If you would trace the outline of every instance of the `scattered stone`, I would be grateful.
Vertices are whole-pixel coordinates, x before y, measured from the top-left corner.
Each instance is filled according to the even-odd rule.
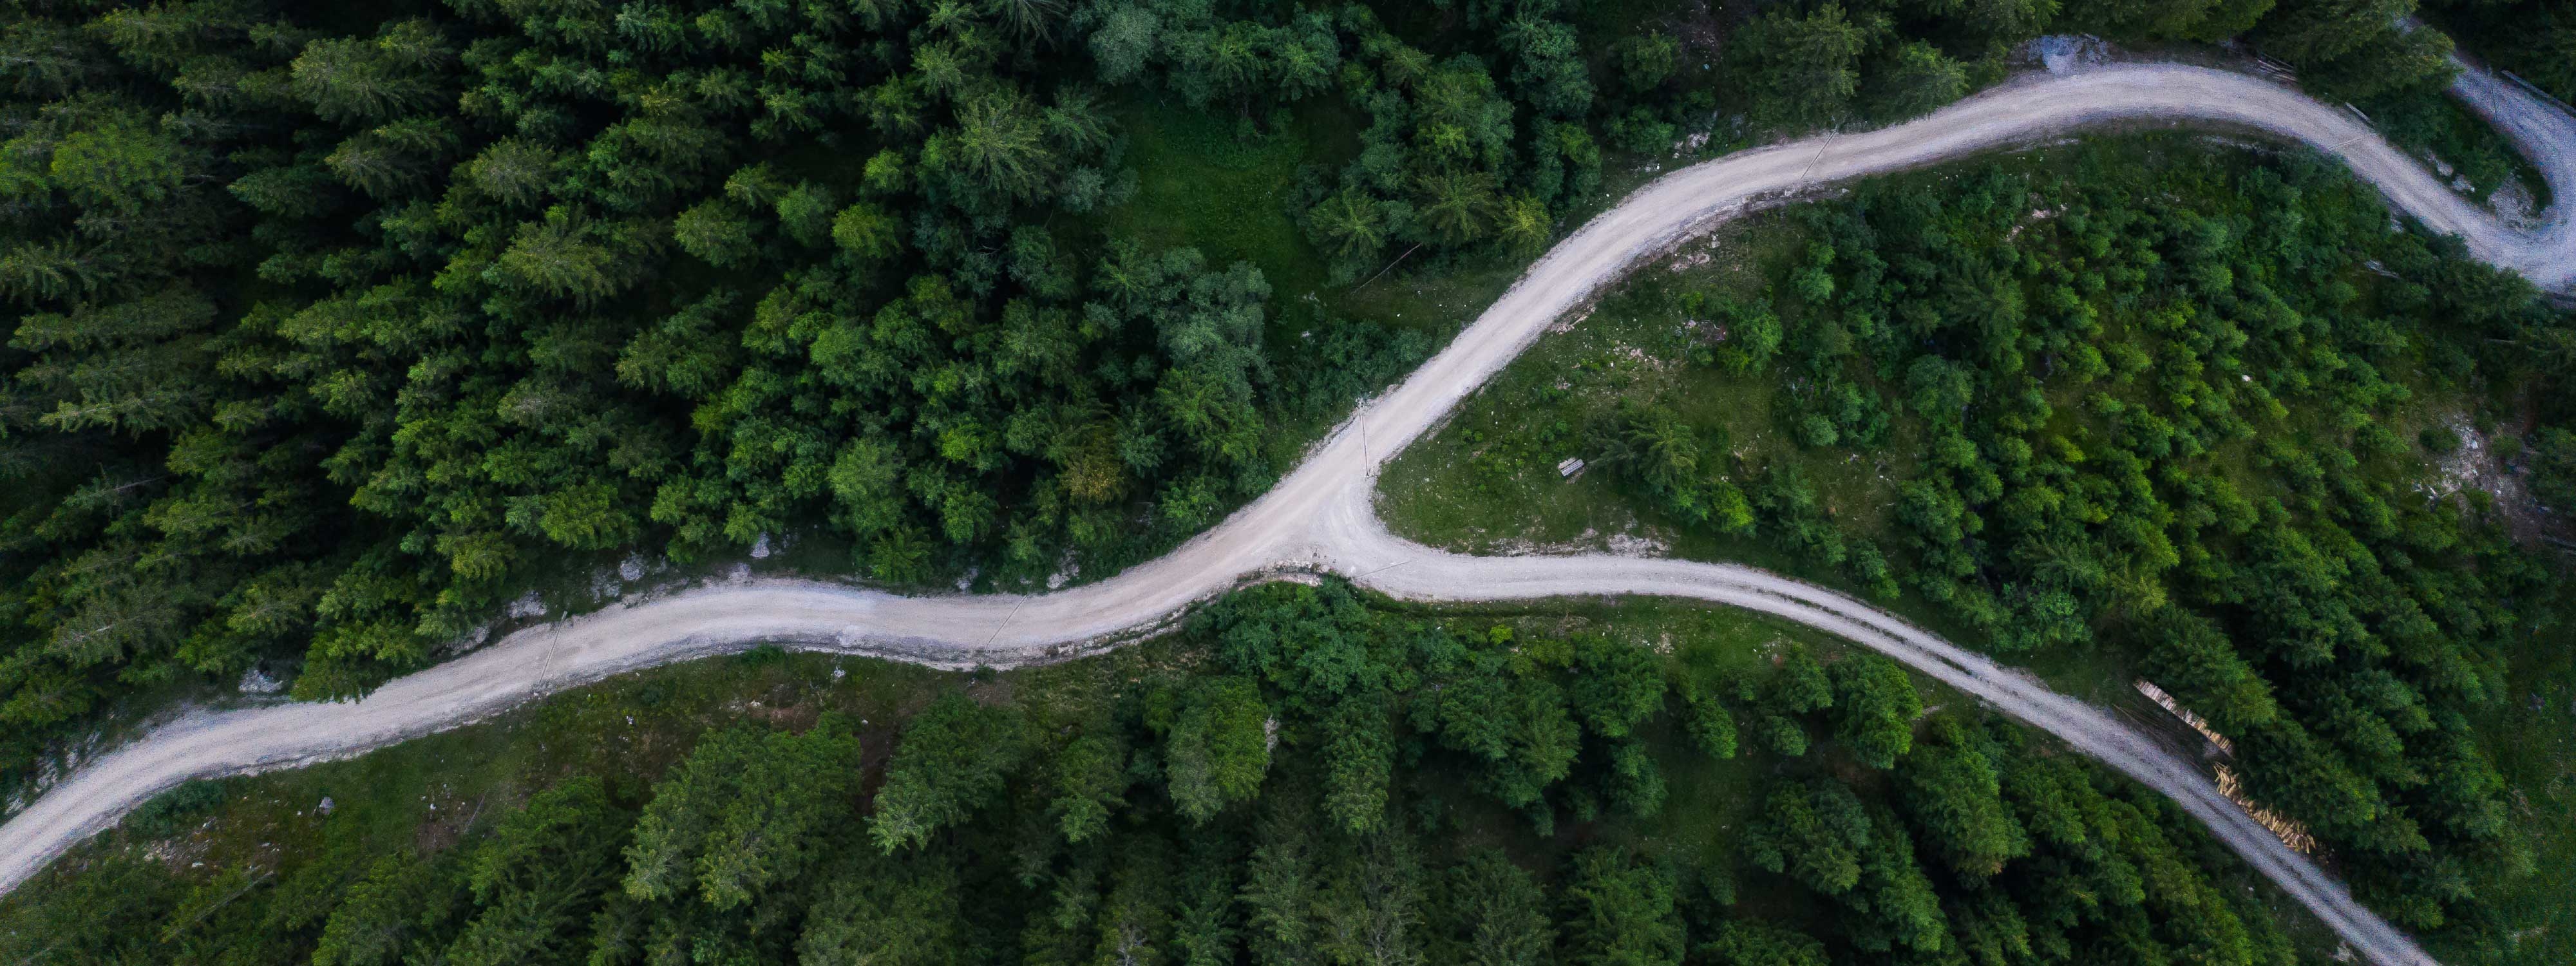
[[[2035,38],[2024,47],[2027,55],[2035,57],[2050,75],[2063,75],[2103,63],[2107,54],[2106,46],[2100,39],[2086,35],[2052,35]]]
[[[315,810],[319,815],[328,816],[337,808],[333,799],[327,796],[320,801]]]
[[[1606,548],[1614,555],[1635,558],[1651,558],[1664,556],[1669,550],[1669,544],[1652,534],[1640,535],[1622,533],[1609,536],[1606,540]]]
[[[2488,204],[2498,217],[2515,228],[2526,231],[2535,231],[2543,227],[2543,218],[2533,194],[2519,177],[2509,177],[2489,195]]]
[[[238,690],[243,693],[264,695],[278,693],[285,688],[284,682],[268,674],[256,664],[245,671],[238,685]]]

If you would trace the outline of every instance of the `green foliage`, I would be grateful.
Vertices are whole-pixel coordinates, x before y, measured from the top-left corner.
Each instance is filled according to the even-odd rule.
[[[1753,96],[1756,123],[1766,127],[1806,127],[1830,124],[1840,120],[1860,88],[1858,68],[1861,56],[1878,34],[1871,22],[1855,22],[1839,3],[1825,3],[1804,14],[1794,14],[1785,8],[1772,10],[1743,28],[1728,47]]]
[[[612,803],[603,783],[593,777],[578,777],[533,796],[523,808],[505,817],[476,851],[464,877],[478,911],[447,951],[446,962],[484,964],[566,961],[579,954],[590,918],[619,879],[621,853],[633,817]]]
[[[997,796],[1020,761],[1024,749],[1023,724],[1009,709],[983,705],[955,691],[943,694],[911,721],[886,771],[886,781],[876,796],[868,830],[877,846],[887,853],[927,844],[939,831],[965,822]],[[1097,798],[1104,782],[1089,777],[1089,793]]]
[[[1896,44],[1883,55],[1888,63],[1869,73],[1864,84],[1870,98],[1887,114],[1897,117],[1909,117],[1932,111],[1957,99],[1968,90],[1967,68],[1931,44],[1917,40]]]
[[[2445,28],[2456,30],[2469,49],[2492,65],[2509,70],[2564,101],[2576,99],[2576,19],[2576,8],[2550,0],[2510,0],[2506,2],[2475,2],[2471,0],[2446,0],[2425,5]]]
[[[1724,437],[1704,442],[1702,434],[1669,409],[1651,405],[1632,405],[1622,400],[1612,451],[1601,458],[1683,520],[1706,524],[1722,532],[1745,533],[1754,529],[1754,518],[1745,494],[1719,470],[1710,452],[1725,452]]]
[[[1855,752],[1863,762],[1875,768],[1889,768],[1912,747],[1914,719],[1922,713],[1921,701],[1903,667],[1882,655],[1858,655],[1832,665],[1830,671],[1833,715],[1837,737]]]
[[[871,856],[864,850],[853,851],[816,902],[797,944],[798,962],[818,966],[946,966],[967,961],[959,933],[962,917],[959,875],[943,863]]]
[[[1663,871],[1616,850],[1597,848],[1576,855],[1564,900],[1564,962],[1590,966],[1679,966],[1685,951],[1685,930],[1679,918],[1673,885]]]
[[[2517,670],[2556,633],[2542,603],[2560,597],[2553,552],[2532,541],[2533,510],[2435,480],[2464,461],[2496,460],[2545,504],[2567,495],[2569,316],[2447,242],[2397,229],[2372,190],[2315,159],[2212,152],[2167,138],[2141,138],[1863,185],[1846,201],[1793,210],[1725,242],[1742,260],[1640,280],[1608,296],[1581,332],[1553,338],[1398,468],[1433,484],[1388,491],[1408,536],[1464,549],[1518,539],[1564,541],[1583,529],[1654,533],[1682,555],[1741,557],[1907,597],[1958,639],[2000,654],[2028,653],[2121,690],[2134,675],[2159,685],[2233,742],[2250,797],[2305,824],[2345,866],[2361,897],[2462,949],[2497,948],[2500,920],[2538,926],[2552,902],[2517,879],[2515,851],[2550,841],[2496,820],[2511,794],[2494,759],[2537,754],[2478,722],[2497,701],[2551,703]],[[1729,724],[1739,749],[1839,767],[1886,763],[1950,794],[1984,785],[1972,760],[1934,737],[1905,754],[1894,716],[1805,702],[1775,708],[1770,673],[1736,673],[1683,686],[1684,731],[1722,753]],[[2019,863],[2008,823],[1960,804],[1947,828],[1897,800],[1930,878],[1959,879]],[[1747,494],[1762,547],[1699,520],[1665,495],[1676,466],[1721,475]],[[1737,328],[1709,324],[1766,283],[1782,338],[1760,366],[1726,362]],[[1958,942],[2008,950],[2040,933],[1979,901],[1944,908]],[[1578,773],[1608,774],[1616,749],[1584,747]],[[1609,471],[1565,481],[1554,464],[1572,454]],[[1831,427],[1834,446],[1792,446],[1801,425]],[[1606,489],[1634,499],[1601,508]]]
[[[1593,636],[1573,637],[1574,676],[1567,697],[1588,733],[1611,739],[1628,737],[1646,721],[1662,714],[1666,684],[1660,663],[1651,651]]]
[[[2159,685],[2225,733],[2237,733],[2271,724],[2280,714],[2268,682],[2244,659],[2216,625],[2204,617],[2183,610],[2169,608],[2158,613],[2145,657],[2145,670]]]
[[[461,868],[452,853],[431,857],[397,853],[378,858],[340,899],[313,951],[315,966],[389,966],[404,962],[410,950],[441,947],[455,931],[454,924],[466,900]]]
[[[1900,944],[1920,953],[1940,953],[1950,942],[1935,886],[1914,863],[1914,845],[1891,811],[1870,808],[1835,781],[1812,781],[1801,787],[1788,783],[1773,788],[1760,820],[1744,836],[1744,854],[1771,873],[1784,873],[1816,893],[1834,897],[1849,913],[1844,921],[1856,946],[1881,954]]]
[[[1073,740],[1055,754],[1055,797],[1050,806],[1067,841],[1078,844],[1102,833],[1112,812],[1124,804],[1122,797],[1133,778],[1128,766],[1129,751],[1116,736],[1086,734]]]
[[[320,779],[344,793],[333,815],[287,815],[272,776],[246,783],[190,841],[213,869],[167,869],[129,838],[86,852],[0,904],[0,954],[14,961],[411,962],[1195,963],[1754,964],[1816,966],[1826,948],[1855,957],[1964,955],[1985,962],[2068,961],[2097,948],[2129,960],[2281,965],[2283,947],[2259,909],[2208,870],[2228,864],[2192,821],[2153,797],[1988,717],[1941,716],[1891,775],[1853,779],[1850,751],[1833,740],[1750,789],[1771,802],[1735,849],[1676,847],[1671,827],[1741,821],[1730,802],[1676,798],[1666,819],[1599,807],[1620,756],[1675,757],[1683,739],[1661,702],[1613,701],[1643,717],[1564,712],[1585,762],[1516,810],[1565,817],[1563,833],[1473,800],[1491,787],[1477,772],[1515,767],[1431,740],[1447,696],[1474,680],[1538,680],[1636,698],[1673,679],[1686,698],[1789,674],[1760,658],[1684,641],[1674,665],[1608,656],[1626,622],[1560,634],[1571,613],[1522,614],[1515,623],[1387,605],[1336,583],[1255,587],[1217,600],[1173,641],[1076,665],[1008,672],[972,685],[983,706],[927,671],[863,704],[874,723],[904,733],[893,757],[864,766],[833,693],[899,670],[882,667],[827,685],[826,662],[784,657],[666,673],[675,686],[726,676],[679,719],[625,726],[622,752],[522,760],[527,768],[444,764],[460,746],[513,757],[643,706],[596,692],[565,696],[538,710],[573,717],[545,727],[335,766]],[[1248,690],[1281,718],[1265,781],[1206,821],[1188,820],[1160,744],[1192,711]],[[891,853],[859,832],[871,807],[881,821],[923,768],[987,783],[954,817]],[[1294,664],[1356,641],[1379,686],[1332,694],[1327,675],[1272,678],[1222,660],[1229,633],[1239,656]],[[664,772],[524,780],[571,762],[621,762],[715,722]],[[818,703],[835,708],[802,734],[735,722],[748,683],[790,720]],[[1354,728],[1392,747],[1375,785],[1341,781]],[[2030,829],[2019,847],[1997,851],[1973,827],[1993,820]],[[481,807],[423,821],[414,788]],[[1006,722],[1032,753],[980,756]],[[857,796],[866,767],[886,774],[873,807]],[[1589,732],[1593,721],[1625,721],[1625,738]],[[1833,670],[1794,672],[1829,691]],[[1376,797],[1365,811],[1345,807],[1362,786]]]
[[[299,697],[346,696],[430,659],[567,555],[659,548],[694,561],[820,525],[878,580],[915,583],[978,562],[1006,582],[1192,531],[1275,478],[1281,420],[1314,420],[1427,354],[1427,343],[1332,319],[1287,351],[1271,345],[1273,281],[1251,264],[1102,237],[1083,218],[1126,197],[1122,141],[1095,80],[1229,113],[1251,137],[1286,103],[1356,110],[1354,150],[1298,180],[1293,207],[1340,277],[1534,251],[1599,189],[1605,137],[1659,153],[1741,91],[1757,123],[1792,126],[1915,112],[1988,75],[1990,52],[2050,26],[2048,3],[1776,8],[1729,39],[1740,86],[1702,82],[1656,32],[1607,43],[1561,5],[1466,3],[1449,31],[1362,10],[1233,10],[1180,2],[751,8],[694,2],[609,8],[458,4],[377,23],[258,3],[30,7],[0,37],[12,121],[0,153],[0,291],[17,309],[0,417],[7,514],[0,555],[0,769],[14,773],[131,688],[302,656]],[[2221,713],[2277,723],[2247,739],[2255,787],[2390,865],[2360,880],[2423,926],[2460,913],[2443,855],[2492,851],[2499,793],[2456,713],[2486,693],[2477,657],[2532,587],[2497,542],[2364,481],[2399,458],[2382,437],[2340,423],[2256,449],[2245,426],[2291,404],[2373,413],[2399,403],[2408,365],[2439,381],[2474,371],[2480,352],[2434,339],[2434,320],[2543,358],[2550,336],[2522,291],[2384,225],[2384,212],[2327,176],[2298,167],[2240,185],[2241,210],[2190,210],[2197,193],[2106,178],[1956,206],[1862,197],[1769,304],[1719,305],[1706,360],[1741,375],[1796,368],[1790,424],[1817,448],[1887,442],[1898,374],[1926,420],[1933,475],[1906,488],[1907,579],[2007,649],[2077,646],[2173,604],[2216,627],[2166,648]],[[1637,727],[1652,714],[1634,666],[1349,618],[1242,619],[1283,628],[1226,699],[1187,700],[1175,734],[1125,736],[1043,785],[1056,833],[1097,842],[1133,777],[1164,769],[1199,819],[1257,795],[1275,739],[1329,759],[1316,785],[1343,829],[1384,829],[1414,753],[1459,753],[1491,795],[1546,822],[1606,797],[1642,814],[1663,796]],[[598,901],[603,963],[658,956],[781,958],[795,936],[767,926],[685,928],[811,885],[821,860],[784,844],[856,791],[855,748],[718,738],[644,809],[624,889]],[[1761,532],[1890,595],[1899,570],[1796,473],[1727,465],[1728,440],[1641,413],[1630,474],[1678,515],[1731,534]],[[2438,35],[2392,32],[2384,6],[2232,3],[2077,5],[2064,16],[2144,36],[2214,38],[2249,28],[2325,88],[2393,97],[2440,83]],[[997,764],[906,742],[875,829],[922,851],[996,801],[1025,737]],[[382,880],[384,921],[342,929],[442,950],[484,917],[458,859],[436,878]],[[1814,704],[1744,698],[1757,745],[1804,753]],[[2534,432],[2535,492],[2563,504],[2565,441]],[[178,898],[222,922],[259,881],[247,878]],[[1734,718],[1711,698],[1690,703],[1703,747],[1721,752]],[[2194,461],[2257,462],[2283,485],[2239,489]],[[2522,62],[2543,70],[2558,21],[2538,16]],[[610,825],[608,807],[549,799],[549,812]],[[557,853],[596,845],[563,824]]]
[[[655,793],[644,809],[626,853],[629,869],[623,881],[623,893],[637,900],[672,901],[694,896],[716,911],[745,907],[771,888],[801,876],[817,859],[819,834],[830,827],[856,787],[858,744],[840,721],[826,719],[801,736],[736,728],[711,734]]]
[[[2534,434],[2529,445],[2533,496],[2544,505],[2560,513],[2576,512],[2576,486],[2576,432],[2560,426],[2547,426]]]
[[[1272,720],[1255,682],[1238,676],[1211,679],[1192,688],[1165,739],[1165,768],[1177,810],[1194,821],[1204,823],[1230,804],[1254,799],[1269,769]]]
[[[1672,37],[1660,31],[1650,31],[1642,35],[1624,38],[1611,46],[1622,79],[1631,91],[1642,92],[1652,90],[1672,78],[1679,67],[1682,46]]]
[[[1247,137],[1280,135],[1273,110],[1357,111],[1356,142],[1279,188],[1340,279],[1533,254],[1599,190],[1605,137],[1659,154],[1722,114],[1739,87],[1683,68],[1709,58],[1655,28],[1600,38],[1561,5],[1478,6],[1437,38],[1366,10],[1251,10],[1159,1],[743,10],[693,0],[663,7],[524,10],[469,2],[365,24],[257,3],[31,10],[0,40],[16,122],[0,155],[11,240],[0,248],[0,292],[19,309],[0,417],[13,502],[0,560],[9,611],[5,770],[23,774],[36,746],[140,683],[237,675],[254,660],[300,658],[299,697],[347,696],[428,660],[569,556],[660,548],[685,561],[732,555],[771,537],[820,528],[851,547],[860,573],[903,584],[977,566],[995,582],[1036,581],[1077,560],[1113,561],[1192,532],[1276,477],[1279,425],[1314,422],[1428,353],[1372,323],[1324,319],[1294,348],[1264,346],[1275,282],[1252,265],[1127,243],[1080,220],[1121,205],[1135,182],[1107,105],[1170,99],[1230,114]],[[2045,4],[1985,4],[1892,13],[1872,6],[1772,12],[1730,40],[1720,64],[1748,63],[1756,118],[1807,118],[1929,107],[1984,71],[1986,50],[2043,28]],[[1674,506],[1748,533],[1762,507],[1746,481],[1706,461]],[[1731,367],[1760,368],[1782,344],[1778,319],[1750,309],[1719,353]],[[1834,548],[1810,514],[1785,528],[1878,586],[1887,568],[1875,545]],[[1876,442],[1848,396],[1807,439]],[[2415,63],[2431,48],[2370,40],[2337,62]]]
[[[1554,231],[1556,219],[1590,196],[1600,178],[1599,152],[1581,122],[1591,110],[1595,92],[1575,34],[1549,4],[1503,25],[1496,39],[1509,53],[1511,91],[1501,88],[1483,60],[1465,53],[1440,59],[1389,33],[1365,7],[1346,9],[1341,28],[1353,36],[1356,54],[1335,76],[1339,94],[1371,118],[1360,134],[1361,150],[1331,184],[1314,177],[1306,182],[1301,207],[1308,236],[1329,258],[1335,281],[1357,283],[1417,250],[1535,252]],[[1526,104],[1534,116],[1523,125],[1515,120],[1515,104]]]
[[[1263,344],[1272,292],[1259,268],[1135,244],[1084,220],[1132,193],[1123,140],[1084,61],[1034,53],[1075,49],[1104,11],[1056,4],[747,8],[690,0],[636,9],[455,4],[383,22],[256,2],[23,10],[3,39],[12,124],[0,160],[10,240],[0,247],[0,295],[16,304],[0,416],[10,500],[0,543],[0,656],[0,771],[21,778],[40,745],[135,686],[189,676],[229,680],[258,659],[300,669],[298,697],[347,696],[424,662],[575,557],[663,550],[683,560],[733,556],[770,538],[820,531],[853,548],[858,571],[903,584],[978,566],[995,581],[1037,581],[1076,560],[1117,560],[1196,530],[1276,477],[1278,426],[1316,422],[1426,353],[1362,321],[1333,322],[1335,344],[1282,383]],[[1175,62],[1144,81],[1208,103],[1295,100],[1327,89],[1342,63],[1343,29],[1322,12],[1257,24],[1176,6],[1146,15],[1146,50]],[[1565,37],[1531,35],[1546,90],[1563,99]],[[1522,246],[1553,229],[1517,199],[1502,214]],[[1507,118],[1515,95],[1488,86],[1474,110]]]
[[[149,838],[165,838],[181,834],[230,795],[229,783],[222,780],[193,780],[148,799],[124,817],[122,825],[136,834]]]
[[[1999,768],[1993,757],[2005,751],[1952,716],[1935,719],[1926,741],[1915,746],[1897,769],[1905,793],[1898,800],[1917,831],[1915,839],[1958,875],[1979,879],[1997,875],[2007,863],[2030,853],[2028,836],[2001,794]]]
[[[1890,481],[1898,496],[1889,532],[1855,532],[1831,515],[1797,460],[1737,468],[1760,531],[1804,558],[1892,596],[1899,580],[2000,653],[2134,647],[2138,669],[2235,741],[2249,793],[2356,857],[2361,894],[2427,930],[2474,912],[2453,864],[2495,842],[2488,774],[2462,716],[2492,689],[2490,661],[2515,606],[2549,579],[2506,536],[2488,502],[2403,497],[2453,442],[2405,407],[2428,391],[2456,399],[2482,385],[2546,378],[2562,323],[2524,284],[2466,260],[2450,244],[2387,229],[2386,211],[2368,190],[2312,160],[2150,165],[2108,149],[2080,149],[2048,164],[1866,186],[1847,202],[1801,210],[1806,251],[1777,268],[1802,320],[1777,347],[1774,423],[1823,452],[1893,439],[1921,441],[1915,472]],[[1850,660],[1833,668],[1832,719],[1841,743],[1875,768],[1903,760],[1914,713],[1898,670]],[[1629,478],[1676,521],[1721,533],[1665,493],[1699,469],[1698,427],[1675,404],[1627,414]],[[1811,739],[1799,715],[1826,705],[1748,681],[1742,723],[1758,746],[1803,755]],[[2014,852],[2004,823],[1980,820],[1931,840],[1934,857],[1966,876]],[[2549,500],[2557,435],[2532,433],[2537,490]],[[1732,329],[1699,335],[1711,366],[1736,338]],[[1711,303],[1685,287],[1672,308],[1689,319]],[[1930,934],[1922,919],[1888,939]]]
[[[1377,831],[1384,825],[1393,773],[1395,748],[1391,707],[1383,694],[1374,693],[1354,697],[1338,706],[1324,724],[1326,736],[1322,751],[1326,764],[1324,811],[1345,831],[1357,835]]]
[[[1697,955],[1715,966],[1824,966],[1828,961],[1823,944],[1804,934],[1783,929],[1731,921],[1720,924],[1713,938],[1698,948]]]
[[[1838,896],[1853,889],[1860,881],[1863,862],[1872,846],[1872,825],[1860,802],[1838,783],[1826,782],[1805,784],[1782,784],[1770,793],[1760,822],[1747,831],[1746,854],[1754,863],[1774,873],[1782,873],[1821,895]]]
[[[1548,894],[1528,873],[1498,851],[1479,851],[1443,875],[1434,891],[1436,911],[1431,949],[1434,961],[1466,963],[1476,966],[1538,966],[1551,961],[1557,933],[1546,906]]]

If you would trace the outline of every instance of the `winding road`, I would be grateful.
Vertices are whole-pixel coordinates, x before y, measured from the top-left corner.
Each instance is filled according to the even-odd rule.
[[[1648,595],[1695,599],[1773,614],[1836,634],[1900,660],[2172,797],[2245,860],[2313,912],[2371,963],[2428,964],[2430,957],[2226,799],[2200,771],[2110,715],[1856,600],[1756,569],[1722,564],[1595,555],[1485,558],[1441,552],[1393,536],[1372,509],[1379,469],[1562,317],[1630,267],[1730,217],[1819,185],[1910,168],[2110,124],[2182,124],[2256,132],[2336,155],[2432,231],[2461,235],[2474,255],[2562,291],[2576,278],[2576,243],[2564,200],[2576,196],[2576,117],[2483,72],[2465,72],[2453,93],[2496,124],[2540,170],[2558,203],[2537,232],[2519,232],[2461,198],[2347,112],[2268,81],[2209,68],[2123,64],[2023,78],[1904,125],[1859,134],[1827,135],[1735,154],[1673,172],[1636,192],[1556,246],[1457,339],[1399,386],[1362,407],[1271,492],[1169,554],[1098,583],[1044,595],[902,596],[869,589],[788,580],[716,585],[522,630],[468,655],[397,680],[355,703],[299,704],[188,715],[85,765],[0,828],[0,892],[18,886],[63,850],[110,826],[132,806],[187,779],[288,767],[345,756],[480,719],[544,695],[635,669],[772,642],[950,667],[1008,666],[1110,647],[1169,624],[1192,604],[1277,572],[1324,570],[1401,599],[1483,601],[1591,595]]]

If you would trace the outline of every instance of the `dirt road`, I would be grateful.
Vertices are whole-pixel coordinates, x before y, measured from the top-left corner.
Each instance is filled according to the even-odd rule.
[[[1189,605],[1279,570],[1329,570],[1386,593],[1419,600],[1467,601],[1616,593],[1685,597],[1772,613],[1851,638],[1963,690],[2173,797],[2250,863],[2318,915],[2373,963],[2424,964],[2432,960],[2218,794],[2210,780],[2102,712],[1847,597],[1746,567],[1600,556],[1472,558],[1431,550],[1391,536],[1371,508],[1379,467],[1528,346],[1545,328],[1634,264],[1729,217],[1812,186],[1919,166],[2110,124],[2216,126],[2298,141],[2338,156],[2426,226],[2461,235],[2475,255],[2562,290],[2576,275],[2576,252],[2562,203],[2538,233],[2518,233],[2457,196],[2346,112],[2262,80],[2199,67],[2124,65],[2019,80],[1903,126],[1753,149],[1671,173],[1637,192],[1559,244],[1444,351],[1334,431],[1276,489],[1170,554],[1099,583],[1044,595],[906,597],[855,587],[778,580],[714,586],[521,631],[467,656],[394,681],[358,703],[304,704],[188,716],[84,766],[0,828],[0,889],[11,888],[148,797],[190,778],[249,772],[340,757],[476,720],[545,694],[642,667],[774,642],[944,666],[1006,666],[1114,645],[1171,621]],[[2543,172],[2557,200],[2576,196],[2576,120],[2509,85],[2473,73],[2455,92],[2508,133]]]

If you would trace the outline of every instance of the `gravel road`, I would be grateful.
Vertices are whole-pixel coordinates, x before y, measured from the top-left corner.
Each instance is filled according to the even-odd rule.
[[[2576,240],[2560,203],[2537,232],[2518,233],[2454,193],[2340,107],[2321,104],[2274,83],[2224,71],[2172,65],[2123,65],[2023,78],[1902,126],[1752,149],[1674,172],[1641,189],[1555,247],[1452,344],[1321,442],[1276,489],[1168,555],[1099,583],[1048,594],[908,597],[858,587],[776,580],[715,585],[522,630],[468,655],[392,682],[360,701],[191,714],[86,764],[0,828],[0,892],[151,796],[192,778],[253,772],[337,758],[474,721],[550,693],[644,667],[773,642],[950,667],[1008,666],[1110,647],[1165,625],[1191,604],[1282,571],[1331,571],[1393,596],[1430,601],[1477,601],[1613,594],[1683,597],[1766,612],[1835,633],[1903,661],[2171,796],[2257,869],[2319,916],[2371,963],[2428,964],[2432,959],[2225,799],[2202,773],[2107,714],[1860,602],[1766,572],[1731,565],[1599,556],[1476,558],[1432,550],[1391,535],[1372,510],[1378,470],[1564,315],[1631,266],[1732,216],[1819,185],[1914,167],[2107,125],[2219,127],[2304,143],[2339,157],[2427,227],[2461,236],[2475,255],[2562,291],[2576,278]],[[2556,200],[2576,197],[2576,119],[2500,80],[2472,70],[2453,92],[2505,132],[2544,175]]]

